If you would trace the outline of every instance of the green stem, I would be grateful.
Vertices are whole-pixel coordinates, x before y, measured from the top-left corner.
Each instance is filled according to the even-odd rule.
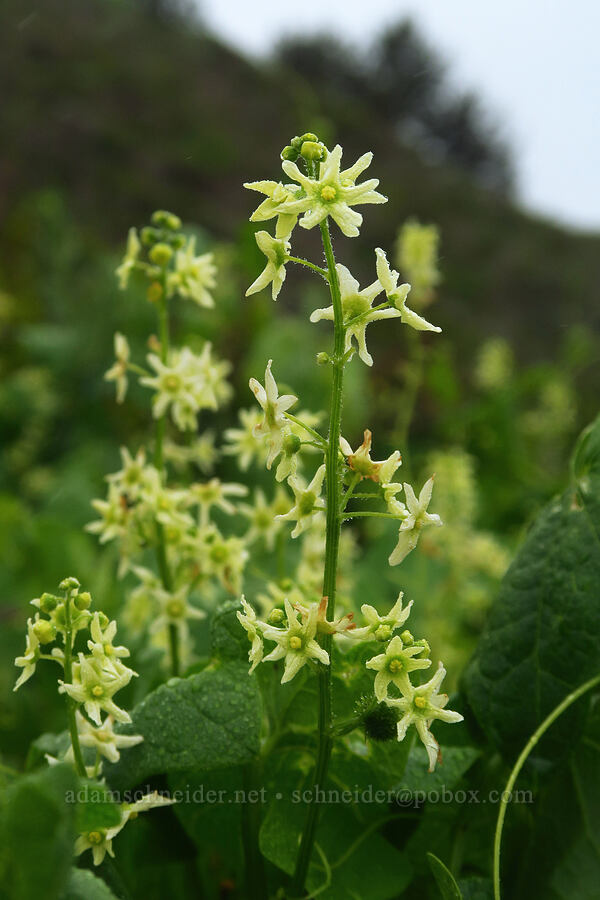
[[[361,479],[361,477],[359,474],[355,474],[352,479],[347,489],[345,494],[343,495],[340,509],[340,513],[345,509],[349,501],[353,495],[355,487],[357,486]]]
[[[76,771],[81,777],[86,777],[86,770],[79,741],[76,717],[77,703],[67,693],[66,697],[67,701],[68,724]],[[68,684],[72,684],[72,655],[73,637],[71,619],[71,602],[70,593],[67,592],[65,600],[65,624],[64,647],[64,681]]]
[[[268,894],[263,859],[259,845],[260,818],[260,806],[259,773],[256,763],[250,763],[242,768],[243,785],[245,795],[242,807],[242,835],[244,850],[246,885],[246,891],[245,896],[250,900],[266,900]],[[249,799],[250,794],[255,799],[253,803]]]
[[[345,332],[340,288],[328,224],[326,219],[320,227],[329,276],[329,284],[334,314],[334,349],[331,361],[333,370],[328,440],[326,454],[326,495],[327,507],[325,561],[323,588],[323,595],[328,598],[327,615],[328,620],[334,619],[337,570],[341,521],[339,517],[341,486],[339,467],[339,442],[340,436],[343,386]],[[318,675],[319,697],[318,720],[318,751],[313,783],[313,787],[299,849],[291,889],[293,895],[301,895],[304,891],[304,886],[313,849],[318,819],[319,807],[315,800],[317,788],[323,786],[326,778],[332,748],[331,721],[331,665],[319,667]],[[323,640],[323,646],[331,656],[332,635],[326,635]]]
[[[287,419],[293,422],[303,429],[317,440],[322,447],[326,447],[327,443],[326,439],[321,435],[316,430],[302,422],[299,418],[287,412],[283,414]]]
[[[543,735],[560,715],[583,695],[600,683],[600,674],[586,682],[570,694],[549,714],[532,735],[519,756],[511,772],[500,800],[500,805],[495,832],[493,867],[494,900],[501,900],[500,875],[500,862],[502,834],[509,798],[518,776],[531,751]]]
[[[158,318],[161,362],[165,365],[168,361],[169,349],[169,324],[167,303],[166,270],[162,276],[161,283],[163,288],[161,297],[158,301]],[[167,558],[165,537],[162,523],[156,521],[157,540],[156,553],[159,572],[164,589],[170,593],[173,589],[173,582]],[[164,454],[163,450],[166,424],[166,413],[156,420],[154,464],[162,480],[163,474]],[[168,627],[172,676],[179,676],[180,670],[179,638],[177,627],[171,623]]]
[[[305,259],[292,256],[287,257],[287,261],[301,265],[309,268],[314,271],[322,277],[329,283],[329,278],[328,271],[316,265]]]

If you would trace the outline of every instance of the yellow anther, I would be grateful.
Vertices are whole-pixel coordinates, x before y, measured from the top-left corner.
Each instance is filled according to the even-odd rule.
[[[296,636],[292,636],[289,640],[289,645],[290,649],[295,650],[299,650],[302,646],[302,641],[300,637]]]
[[[414,698],[414,703],[416,707],[422,709],[426,708],[427,704],[427,699],[421,696],[418,696]]]
[[[329,202],[334,200],[336,196],[336,192],[335,188],[329,185],[327,185],[322,188],[321,192],[321,196],[324,201]]]

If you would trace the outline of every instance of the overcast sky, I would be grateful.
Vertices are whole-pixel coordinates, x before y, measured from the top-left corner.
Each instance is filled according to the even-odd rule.
[[[596,0],[502,0],[496,3],[474,0],[312,0],[292,3],[281,0],[198,0],[206,23],[218,34],[250,55],[266,54],[278,38],[285,34],[329,30],[333,35],[356,40],[372,36],[409,13],[421,27],[426,38],[441,51],[450,64],[457,86],[475,89],[502,124],[516,155],[519,195],[525,207],[578,228],[600,230],[600,66],[598,58],[600,31],[600,3]]]

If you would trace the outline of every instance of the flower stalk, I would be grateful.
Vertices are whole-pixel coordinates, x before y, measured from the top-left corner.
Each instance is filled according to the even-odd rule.
[[[167,279],[166,272],[164,268],[161,277],[161,293],[157,303],[161,362],[166,365],[168,361],[169,349],[169,323],[167,302]],[[157,543],[156,553],[159,572],[164,589],[170,593],[173,589],[173,583],[166,552],[166,544],[163,523],[156,521]],[[156,420],[154,463],[162,481],[163,473],[164,442],[166,423],[166,411]],[[171,622],[168,627],[168,633],[172,676],[177,677],[180,673],[179,636],[177,626]]]
[[[320,224],[320,228],[329,277],[329,283],[334,315],[334,350],[331,359],[333,370],[328,441],[326,456],[326,540],[323,594],[327,599],[327,618],[334,619],[338,559],[341,522],[338,512],[341,502],[341,484],[339,466],[339,452],[343,391],[345,333],[340,288],[328,223],[327,219]],[[324,785],[332,749],[331,669],[330,665],[319,667],[318,750],[313,783],[312,799],[309,805],[297,859],[292,885],[292,892],[300,895],[303,890],[314,844],[319,808],[314,799],[318,788]],[[331,655],[332,634],[326,634],[323,639],[323,648]]]

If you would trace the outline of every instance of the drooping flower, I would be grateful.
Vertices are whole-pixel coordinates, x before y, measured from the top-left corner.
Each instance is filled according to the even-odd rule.
[[[267,264],[262,272],[246,291],[246,297],[262,290],[272,283],[272,297],[274,301],[277,299],[286,276],[285,264],[289,258],[290,248],[290,241],[273,238],[267,231],[260,231],[255,234],[257,245],[267,258]]]
[[[449,723],[454,723],[462,721],[464,717],[457,712],[444,709],[449,699],[447,695],[439,693],[439,689],[446,674],[445,668],[440,661],[437,671],[427,683],[416,687],[410,686],[403,694],[403,698],[387,698],[386,702],[402,714],[397,726],[398,740],[403,740],[409,727],[414,724],[418,734],[426,749],[429,760],[429,772],[433,771],[440,756],[439,745],[429,730],[432,722],[436,719]]]
[[[115,733],[113,716],[108,715],[99,727],[94,727],[80,712],[76,710],[76,718],[79,741],[82,746],[94,749],[99,754],[115,764],[120,758],[120,749],[125,749],[136,745],[143,741],[143,735],[128,735]],[[67,759],[72,755],[72,748],[66,754]]]
[[[298,398],[291,394],[279,395],[277,385],[271,370],[272,360],[269,360],[265,372],[265,384],[264,388],[255,378],[250,378],[249,385],[263,411],[262,420],[254,428],[254,436],[264,435],[268,437],[269,445],[269,452],[267,460],[267,468],[270,469],[273,462],[281,451],[284,439],[288,430],[284,412],[296,403]]]
[[[285,659],[284,673],[281,680],[282,684],[289,682],[309,660],[315,660],[325,665],[329,665],[329,656],[327,652],[315,639],[317,628],[318,604],[312,604],[306,616],[301,620],[300,615],[294,609],[287,598],[284,602],[287,623],[285,627],[266,626],[263,632],[264,638],[275,642],[277,646],[262,660],[265,662]]]
[[[411,286],[407,283],[398,286],[399,273],[391,269],[385,253],[382,249],[376,248],[377,261],[376,265],[378,278],[390,303],[398,310],[402,323],[410,326],[416,330],[426,331],[441,332],[441,328],[432,324],[405,305]]]
[[[292,538],[296,537],[309,527],[321,510],[325,509],[326,504],[324,499],[320,496],[327,467],[323,464],[317,471],[311,482],[307,485],[297,477],[290,477],[288,482],[294,493],[294,504],[288,512],[277,517],[278,519],[288,521],[296,521],[296,525],[291,534]]]
[[[390,640],[394,631],[402,626],[409,617],[413,602],[411,600],[405,608],[402,604],[404,593],[400,592],[395,603],[386,615],[381,615],[373,606],[366,604],[361,605],[361,611],[367,623],[365,627],[357,628],[352,632],[352,637],[364,640],[375,640],[383,642]]]
[[[277,216],[276,231],[276,238],[284,241],[288,240],[298,220],[298,212],[288,211],[290,204],[297,199],[301,192],[301,187],[297,185],[285,185],[279,182],[271,181],[257,181],[259,182],[244,183],[245,188],[265,194],[266,198],[259,206],[250,217],[250,221],[267,221]]]
[[[196,238],[193,236],[188,239],[186,246],[176,252],[174,270],[168,277],[168,288],[170,293],[177,291],[182,297],[191,299],[201,307],[214,308],[214,300],[210,292],[216,286],[216,267],[214,263],[214,255],[210,252],[196,256]]]
[[[35,671],[37,662],[40,654],[40,642],[34,629],[35,623],[30,617],[27,621],[26,648],[24,655],[15,658],[15,666],[23,669],[16,682],[13,691],[16,691],[23,684],[31,678]],[[36,613],[36,622],[38,617]]]
[[[121,819],[117,825],[107,829],[99,829],[79,835],[75,843],[75,854],[79,855],[89,849],[92,850],[94,865],[101,865],[107,853],[111,858],[115,856],[112,846],[112,842],[130,819],[134,818],[139,812],[143,812],[153,808],[170,805],[176,801],[162,796],[156,792],[152,792],[134,803],[121,805]]]
[[[130,355],[130,348],[126,337],[117,331],[114,336],[114,344],[115,362],[111,368],[105,372],[104,379],[107,381],[114,381],[116,386],[116,399],[117,403],[122,403],[126,395],[128,384],[127,374],[128,370]]]
[[[344,171],[340,171],[342,148],[338,144],[324,161],[320,163],[318,178],[313,179],[303,174],[295,163],[288,160],[283,160],[282,167],[285,173],[294,181],[300,184],[303,192],[297,199],[285,201],[285,210],[293,214],[303,214],[300,223],[301,227],[309,229],[319,224],[329,216],[334,220],[345,236],[354,237],[359,234],[359,228],[362,223],[362,215],[350,207],[365,204],[377,204],[387,202],[387,198],[375,190],[379,183],[378,179],[370,179],[358,185],[354,182],[370,164],[373,156],[371,152],[363,154],[354,165]]]
[[[411,688],[409,672],[427,668],[431,665],[431,660],[413,658],[423,652],[423,647],[419,645],[405,647],[400,636],[396,635],[391,640],[384,653],[377,655],[366,662],[366,667],[377,672],[374,687],[377,700],[382,702],[387,696],[389,683],[395,684],[402,693],[409,692]]]
[[[119,287],[122,291],[127,287],[130,275],[137,263],[141,248],[141,244],[138,237],[136,229],[133,227],[129,229],[126,248],[126,252],[122,262],[116,270],[116,274],[119,281]]]
[[[381,284],[377,281],[361,291],[358,281],[354,278],[345,266],[337,263],[336,268],[340,287],[345,333],[345,353],[352,348],[352,338],[356,340],[360,358],[366,365],[373,366],[373,360],[367,349],[366,342],[366,327],[372,322],[397,317],[401,315],[400,311],[394,308],[371,309],[374,300],[380,294],[382,289]],[[310,317],[310,322],[317,322],[323,319],[334,321],[334,307],[330,307],[314,310]]]
[[[389,558],[389,564],[393,566],[399,564],[416,547],[423,527],[430,525],[439,527],[443,524],[439,515],[427,513],[432,494],[434,475],[424,485],[417,500],[414,490],[410,484],[404,483],[404,489],[406,500],[407,514],[400,526],[397,544]]]
[[[240,623],[246,632],[251,643],[251,646],[248,652],[248,658],[251,665],[248,674],[252,674],[258,664],[262,661],[264,653],[264,648],[261,628],[265,624],[259,621],[253,608],[242,594],[241,602],[244,611],[237,611],[237,617]]]

